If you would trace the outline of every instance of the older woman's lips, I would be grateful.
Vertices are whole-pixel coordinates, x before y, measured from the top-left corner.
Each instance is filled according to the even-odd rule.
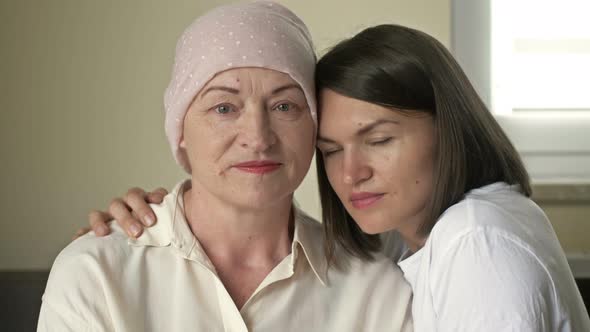
[[[381,193],[359,192],[361,193],[355,193],[351,195],[350,200],[353,207],[357,209],[363,209],[369,207],[381,199],[385,194]]]
[[[278,169],[282,164],[277,162],[271,161],[267,161],[264,160],[260,161],[250,161],[234,165],[233,167],[241,171],[249,173],[258,174],[263,174],[272,172]]]

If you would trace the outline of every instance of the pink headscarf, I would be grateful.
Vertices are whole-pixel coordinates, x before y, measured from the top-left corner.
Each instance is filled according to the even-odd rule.
[[[175,158],[186,171],[190,173],[190,167],[185,155],[178,150],[183,131],[183,121],[188,109],[194,98],[208,81],[221,72],[232,68],[249,67],[267,68],[288,74],[302,87],[313,118],[317,125],[314,74],[316,59],[311,37],[304,23],[290,10],[279,4],[267,1],[257,1],[218,7],[198,18],[185,30],[177,43],[175,61],[171,80],[166,90],[164,99],[166,115],[165,122],[165,130]]]

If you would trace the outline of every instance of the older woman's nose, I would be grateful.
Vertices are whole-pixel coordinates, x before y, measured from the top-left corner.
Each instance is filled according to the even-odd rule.
[[[246,111],[241,120],[243,120],[239,137],[239,143],[242,147],[250,149],[256,152],[262,152],[267,150],[277,142],[277,137],[273,128],[272,127],[270,116],[266,109],[258,107],[255,109],[250,110],[250,112]]]

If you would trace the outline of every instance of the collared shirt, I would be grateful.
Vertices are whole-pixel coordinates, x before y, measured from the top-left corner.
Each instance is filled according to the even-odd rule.
[[[421,332],[442,331],[474,331],[565,332],[590,331],[590,320],[563,251],[549,221],[542,211],[534,202],[518,192],[517,187],[498,182],[470,191],[462,201],[451,207],[439,218],[423,248],[412,255],[408,253],[401,257],[400,266],[414,291],[413,310],[415,330]]]
[[[346,257],[346,267],[338,268],[328,265],[323,251],[324,241],[321,225],[298,210],[295,211],[295,225],[291,253],[269,273],[241,309],[237,308],[218,276],[214,267],[185,220],[179,184],[171,194],[167,195],[161,205],[152,205],[159,221],[155,226],[146,229],[138,240],[130,240],[118,226],[111,235],[101,238],[88,234],[73,242],[60,253],[54,263],[44,296],[38,327],[39,331],[377,331],[411,331],[411,291],[398,268],[382,255],[377,255],[374,263]]]

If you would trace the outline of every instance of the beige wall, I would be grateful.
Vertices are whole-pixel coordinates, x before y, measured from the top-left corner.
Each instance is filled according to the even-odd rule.
[[[105,207],[111,198],[122,193],[131,186],[150,188],[161,185],[169,188],[184,176],[172,159],[163,132],[162,94],[169,78],[175,41],[185,26],[205,10],[228,1],[196,0],[155,1],[3,0],[0,4],[0,97],[2,147],[0,207],[3,212],[0,222],[0,269],[48,269],[59,250],[68,243],[75,230],[87,223],[87,212],[94,207]],[[307,22],[320,52],[336,41],[357,31],[363,27],[381,22],[397,22],[426,30],[448,45],[450,37],[450,13],[449,0],[403,1],[399,0],[353,1],[330,0],[314,1],[291,0],[283,1]],[[316,216],[318,205],[314,179],[309,178],[297,195],[301,205]]]
[[[584,253],[590,256],[590,204],[585,203],[563,203],[559,204],[553,203],[549,203],[541,204],[541,206],[551,221],[561,243],[566,253]]]
[[[0,130],[1,140],[0,237],[0,269],[47,269],[61,248],[67,244],[75,230],[87,223],[86,213],[93,207],[105,207],[111,197],[122,193],[130,186],[149,188],[162,185],[168,188],[184,176],[172,159],[163,134],[162,94],[169,77],[175,40],[186,25],[203,11],[227,1],[155,1],[3,0],[0,4]],[[333,43],[369,25],[384,22],[395,22],[425,30],[446,44],[450,45],[450,0],[422,0],[414,1],[388,0],[354,1],[328,0],[316,1],[283,1],[308,23],[320,53]],[[296,195],[300,204],[313,215],[319,215],[314,170]],[[563,226],[561,234],[576,234]]]

